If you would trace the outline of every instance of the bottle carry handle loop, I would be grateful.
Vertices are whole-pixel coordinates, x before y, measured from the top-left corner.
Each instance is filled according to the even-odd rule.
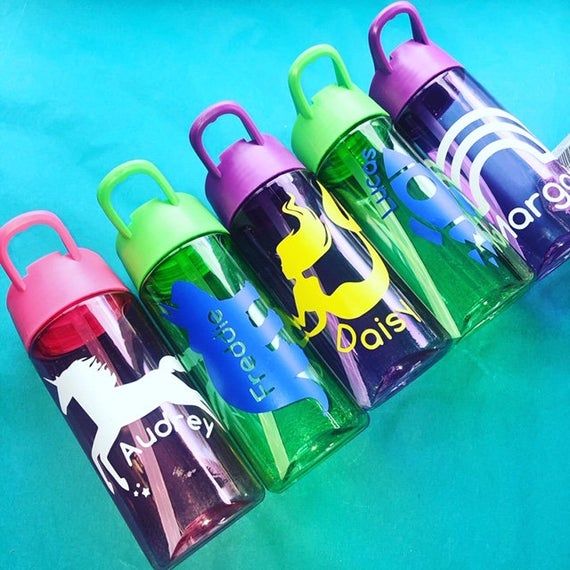
[[[311,119],[312,115],[311,106],[301,85],[301,75],[307,66],[317,60],[323,57],[327,57],[331,59],[336,77],[337,85],[349,89],[353,88],[353,84],[345,64],[337,51],[333,46],[326,44],[320,44],[310,48],[298,56],[291,66],[288,77],[288,82],[291,95],[297,112],[307,119]]]
[[[46,225],[56,232],[67,250],[69,257],[75,261],[79,261],[81,257],[80,251],[75,241],[68,230],[63,223],[53,212],[38,210],[28,212],[15,217],[0,228],[0,264],[3,268],[11,281],[19,291],[25,291],[26,287],[23,277],[18,271],[9,255],[8,248],[11,239],[18,234],[23,232],[31,227],[39,225]]]
[[[127,239],[131,238],[132,232],[113,206],[111,199],[112,193],[117,186],[125,181],[130,177],[137,174],[143,174],[148,176],[155,181],[162,191],[170,204],[175,206],[179,204],[179,199],[171,185],[165,177],[154,164],[146,160],[138,159],[140,160],[131,160],[119,165],[109,172],[102,180],[99,185],[97,193],[97,199],[105,214],[122,236]]]
[[[400,14],[407,14],[410,19],[413,40],[417,42],[429,45],[430,41],[418,11],[411,3],[404,1],[400,1],[390,5],[380,12],[373,21],[370,27],[368,36],[369,40],[369,45],[375,68],[385,73],[392,73],[392,67],[388,57],[387,57],[382,45],[381,36],[383,29],[388,22]]]
[[[192,125],[189,134],[190,143],[194,150],[209,172],[218,179],[221,178],[221,172],[210,156],[205,148],[203,141],[203,134],[206,128],[220,117],[226,115],[235,115],[242,123],[254,143],[260,145],[264,145],[264,140],[263,136],[249,115],[238,103],[231,101],[221,101],[209,107],[199,114]]]

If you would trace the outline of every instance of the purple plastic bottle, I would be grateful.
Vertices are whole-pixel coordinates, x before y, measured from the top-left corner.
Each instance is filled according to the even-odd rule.
[[[361,406],[368,408],[383,401],[413,379],[445,353],[451,342],[447,334],[431,314],[385,263],[353,219],[286,148],[272,136],[260,133],[246,112],[237,103],[221,102],[207,109],[197,118],[190,131],[192,146],[209,171],[206,181],[206,194],[214,209],[228,228],[239,251],[267,292],[289,320],[293,319],[309,346],[336,374],[350,390]],[[223,152],[217,166],[203,147],[202,135],[206,126],[225,114],[233,114],[240,118],[251,137],[251,141],[239,140]]]
[[[511,115],[454,59],[429,39],[416,8],[408,2],[396,2],[383,10],[374,20],[369,31],[369,42],[376,70],[370,91],[371,97],[387,110],[394,120],[396,130],[410,143],[420,158],[432,160],[500,231],[523,257],[539,278],[546,275],[570,256],[570,174],[540,142],[516,118]],[[382,48],[380,35],[386,23],[399,14],[409,14],[414,38],[396,48],[388,58]]]
[[[7,302],[10,314],[34,365],[50,394],[107,488],[112,498],[154,568],[169,568],[263,499],[263,491],[231,448],[226,434],[197,390],[190,386],[193,381],[176,358],[171,355],[136,299],[102,259],[92,251],[78,247],[61,221],[51,212],[37,211],[18,216],[0,228],[0,263],[12,281]],[[32,263],[23,278],[17,271],[8,254],[8,245],[12,237],[31,226],[40,224],[48,225],[58,233],[68,251],[64,254],[54,252]]]

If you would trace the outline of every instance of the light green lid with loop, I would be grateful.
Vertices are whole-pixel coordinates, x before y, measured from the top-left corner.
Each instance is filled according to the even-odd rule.
[[[296,155],[311,171],[316,172],[322,160],[341,137],[363,122],[377,116],[387,116],[386,112],[365,93],[352,82],[345,65],[336,49],[330,45],[322,44],[310,48],[297,57],[289,71],[288,81],[291,94],[298,115],[293,127],[292,136],[292,148]],[[309,64],[323,57],[331,58],[337,83],[328,85],[316,93],[310,103],[303,90],[301,83],[301,74]]]
[[[145,160],[132,160],[117,166],[104,177],[99,186],[97,196],[99,203],[106,215],[119,232],[116,242],[117,253],[130,276],[137,290],[154,267],[173,251],[188,242],[202,236],[215,233],[228,233],[221,224],[198,199],[188,194],[176,192],[155,165]],[[164,194],[164,198],[155,198],[138,207],[132,214],[128,225],[118,214],[111,202],[111,196],[115,187],[136,174],[144,174],[152,178],[158,185]]]

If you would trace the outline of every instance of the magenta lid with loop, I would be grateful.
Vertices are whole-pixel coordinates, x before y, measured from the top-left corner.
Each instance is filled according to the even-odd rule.
[[[395,120],[412,97],[433,79],[448,70],[463,66],[430,40],[416,8],[408,2],[400,1],[390,5],[380,12],[371,24],[369,31],[369,44],[376,71],[370,87],[370,96],[392,116]],[[381,33],[387,23],[399,14],[409,14],[413,39],[407,41],[393,50],[388,60],[381,43]]]
[[[129,291],[126,287],[101,257],[89,249],[79,248],[66,227],[56,215],[48,211],[30,211],[14,218],[0,228],[0,263],[12,283],[8,291],[7,300],[7,307],[24,345],[28,350],[37,333],[53,318],[77,303],[100,294],[116,291]],[[53,252],[37,260],[28,266],[24,277],[19,273],[8,253],[8,246],[14,236],[35,225],[47,225],[57,233],[68,253]]]
[[[259,188],[269,181],[284,173],[305,168],[287,148],[273,136],[260,132],[246,111],[237,103],[230,101],[223,101],[209,107],[198,116],[191,127],[189,135],[191,145],[208,170],[205,186],[207,198],[225,226],[229,226],[234,215],[244,201]],[[220,162],[216,165],[205,149],[202,138],[206,127],[222,116],[229,114],[237,116],[240,120],[251,138],[251,140],[242,139],[233,143],[220,155]]]

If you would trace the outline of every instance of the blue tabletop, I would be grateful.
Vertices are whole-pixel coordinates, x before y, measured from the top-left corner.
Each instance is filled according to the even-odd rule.
[[[569,420],[570,264],[539,283],[515,305],[458,346],[422,378],[371,414],[370,429],[282,495],[268,495],[265,502],[182,564],[181,568],[513,568],[569,568],[570,485]],[[77,2],[2,1],[0,5],[0,222],[31,209],[51,209],[62,218],[81,245],[98,251],[127,280],[114,251],[115,232],[96,204],[97,183],[108,170],[128,158],[146,158],[156,163],[177,189],[203,197],[204,168],[189,147],[187,135],[190,122],[205,107],[221,99],[236,99],[248,109],[261,129],[289,142],[294,113],[286,82],[288,66],[301,51],[315,43],[330,42],[340,51],[355,81],[367,90],[373,69],[367,46],[368,24],[385,3],[324,1],[302,2]],[[0,399],[2,475],[0,479],[0,568],[117,569],[146,567],[146,560],[31,366],[5,309],[0,312]],[[553,148],[570,130],[569,3],[565,0],[473,3],[422,0],[417,3],[432,39],[447,49],[548,146]],[[60,245],[49,231],[41,227],[17,239],[10,250],[19,268]],[[215,124],[207,135],[208,147],[214,155],[241,134],[237,121],[227,120]],[[153,186],[128,183],[119,202],[124,215],[152,195]],[[385,36],[386,46],[394,46],[409,35],[406,18],[396,19]],[[332,73],[326,65],[316,65],[307,79],[307,91],[314,92]],[[9,281],[1,275],[0,289],[4,295]]]

